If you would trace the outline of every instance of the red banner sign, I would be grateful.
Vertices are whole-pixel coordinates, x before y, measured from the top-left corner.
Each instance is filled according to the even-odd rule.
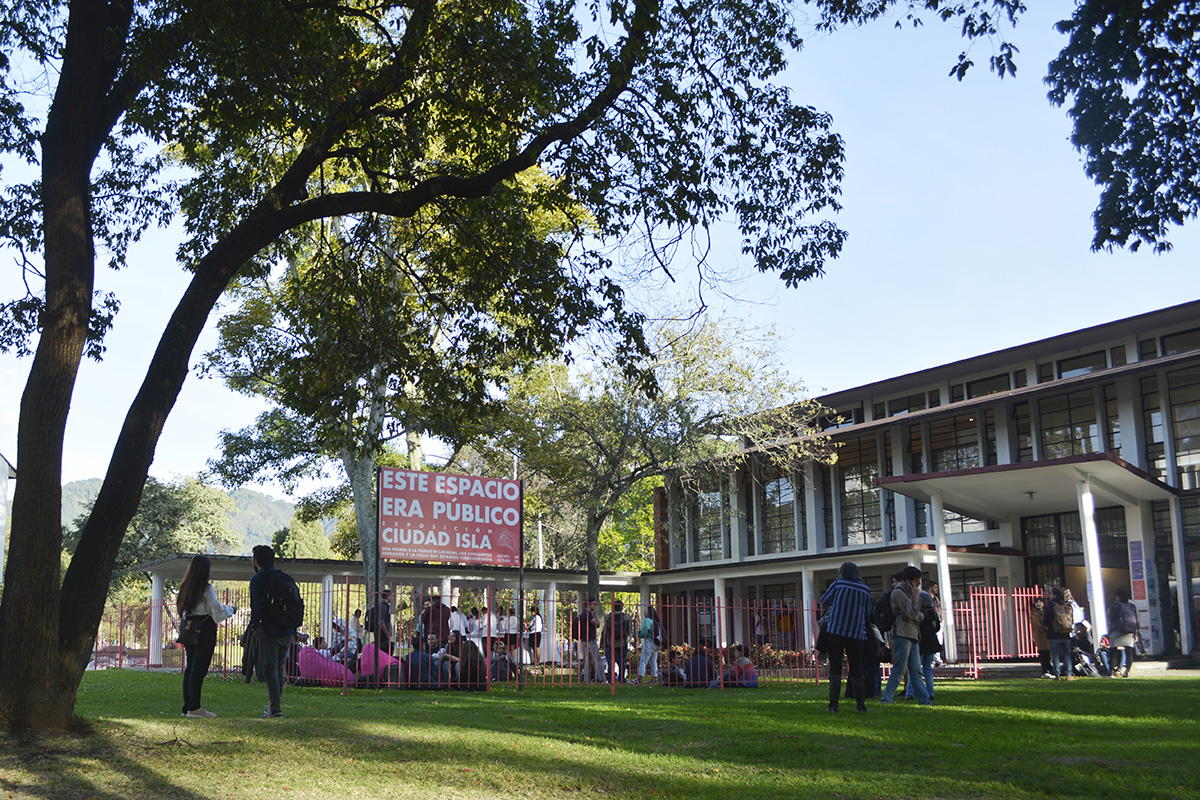
[[[522,513],[521,481],[381,467],[379,475],[378,501],[380,554],[383,559],[519,566],[521,557],[520,550]]]

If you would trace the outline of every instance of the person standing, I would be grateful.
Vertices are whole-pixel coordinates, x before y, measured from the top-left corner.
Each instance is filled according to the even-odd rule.
[[[895,615],[895,621],[892,629],[893,667],[881,699],[881,703],[888,704],[894,703],[895,690],[905,675],[909,673],[915,696],[920,705],[933,706],[920,675],[921,669],[919,646],[919,625],[923,618],[918,602],[921,573],[917,567],[908,566],[898,574],[899,582],[890,595],[891,605]]]
[[[623,683],[627,680],[628,658],[628,640],[631,627],[629,617],[623,612],[623,601],[615,598],[612,610],[605,620],[602,638],[603,645],[602,650],[610,660],[610,673],[615,681]]]
[[[392,656],[392,633],[394,629],[389,589],[385,588],[380,591],[378,598],[366,611],[366,629],[375,636],[376,647],[382,652]]]
[[[915,679],[924,681],[928,697],[933,701],[934,695],[933,669],[935,658],[941,651],[941,644],[937,635],[940,628],[940,617],[935,606],[932,593],[921,590],[918,596],[918,604],[923,617],[919,625],[919,645],[921,672]],[[914,696],[914,676],[910,673],[906,688],[905,699],[910,701]]]
[[[215,650],[218,624],[236,614],[237,606],[228,606],[220,603],[210,582],[211,562],[207,556],[199,555],[193,557],[181,581],[175,605],[182,621],[186,617],[202,618],[199,641],[193,645],[184,645],[186,664],[183,676],[183,704],[181,716],[194,718],[203,717],[215,717],[215,713],[205,710],[201,704],[202,687]]]
[[[528,642],[532,653],[533,665],[538,666],[542,666],[541,653],[540,649],[544,624],[543,619],[537,606],[533,606],[531,612],[531,618],[527,624],[528,638]]]
[[[1030,615],[1030,623],[1034,645],[1038,652],[1042,678],[1052,678],[1056,677],[1052,670],[1050,655],[1050,649],[1045,618],[1045,597],[1039,596],[1034,598]]]
[[[843,655],[848,661],[848,681],[852,687],[858,713],[866,712],[862,662],[864,647],[868,638],[867,621],[871,608],[871,594],[854,562],[844,562],[839,569],[839,576],[826,590],[820,600],[824,620],[829,660],[829,703],[826,711],[837,713],[841,686]]]
[[[1073,680],[1070,641],[1074,625],[1074,616],[1072,606],[1067,602],[1064,591],[1060,586],[1051,589],[1051,597],[1044,613],[1044,621],[1050,648],[1052,667],[1056,680]]]
[[[1119,650],[1119,658],[1112,664],[1111,677],[1128,677],[1133,660],[1135,647],[1139,626],[1139,620],[1136,606],[1130,602],[1130,594],[1124,587],[1115,589],[1115,600],[1108,612],[1110,647]]]
[[[598,619],[597,600],[593,597],[588,597],[584,610],[580,614],[578,623],[581,664],[581,677],[584,682],[604,682],[600,667],[599,652],[597,641],[597,632],[600,624]]]
[[[251,605],[250,628],[262,628],[262,635],[258,657],[265,673],[269,700],[268,706],[262,715],[264,719],[282,717],[281,700],[288,651],[297,628],[282,628],[267,618],[267,600],[269,580],[272,572],[277,571],[274,565],[275,560],[273,548],[266,545],[255,545],[252,556],[255,573],[248,583]]]
[[[664,633],[657,609],[650,603],[647,607],[647,613],[638,634],[642,647],[638,670],[638,677],[639,681],[645,678],[648,666],[652,679],[658,681],[659,674],[658,654],[665,640]]]
[[[357,652],[361,652],[364,644],[363,640],[362,609],[355,609],[353,616],[349,619],[350,636],[355,640]]]

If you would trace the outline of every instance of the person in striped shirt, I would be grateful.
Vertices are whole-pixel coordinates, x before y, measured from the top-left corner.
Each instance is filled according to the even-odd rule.
[[[827,588],[820,601],[824,614],[829,662],[829,704],[827,710],[834,713],[838,711],[841,682],[843,653],[849,662],[849,681],[853,689],[858,713],[867,712],[861,666],[863,644],[867,639],[867,618],[871,608],[871,594],[854,562],[844,562],[839,569],[839,577]]]

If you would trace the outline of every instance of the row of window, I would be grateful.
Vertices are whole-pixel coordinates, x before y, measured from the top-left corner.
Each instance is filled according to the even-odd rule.
[[[835,468],[821,470],[820,482],[826,548],[882,544],[896,539],[895,503],[889,492],[882,497],[878,479],[892,473],[892,430],[842,442]],[[1122,444],[1115,384],[1111,384],[1012,405],[1015,462],[1056,459],[1102,452],[1121,453]],[[1140,384],[1147,471],[1154,477],[1166,478],[1167,446],[1164,413],[1170,413],[1171,442],[1180,489],[1200,489],[1200,366],[1167,372],[1165,408],[1158,377],[1142,378]],[[993,408],[934,420],[926,425],[912,424],[899,430],[908,438],[905,449],[909,474],[969,469],[998,464],[997,429]],[[808,549],[804,491],[798,491],[790,478],[767,467],[741,487],[751,556],[760,542],[762,555]],[[692,553],[686,557],[696,561],[722,560],[730,555],[730,501],[718,480],[697,491],[692,507]],[[984,522],[947,514],[948,533],[983,530]],[[918,504],[915,537],[928,536],[923,504]],[[755,522],[761,527],[761,537],[755,534]]]
[[[1127,361],[1126,348],[1122,345],[1037,364],[1038,384],[1089,374],[1124,365]],[[1018,369],[1013,371],[950,385],[950,403],[1022,388],[1028,385],[1026,370]],[[1200,349],[1200,328],[1139,341],[1139,361],[1145,361]],[[897,416],[941,405],[940,390],[935,389],[874,403],[872,410],[872,419]],[[828,419],[823,429],[828,430],[862,423],[864,419],[863,406],[840,410],[838,415]]]

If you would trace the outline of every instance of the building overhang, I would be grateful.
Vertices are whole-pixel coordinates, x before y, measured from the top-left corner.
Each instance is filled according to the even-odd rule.
[[[1164,500],[1178,495],[1178,491],[1110,453],[1099,453],[1052,460],[985,467],[972,469],[879,478],[878,484],[882,488],[928,503],[939,494],[946,509],[976,519],[998,521],[1070,511],[1078,508],[1078,484],[1086,481],[1090,484],[1099,504],[1111,504],[1129,507],[1144,501]]]

